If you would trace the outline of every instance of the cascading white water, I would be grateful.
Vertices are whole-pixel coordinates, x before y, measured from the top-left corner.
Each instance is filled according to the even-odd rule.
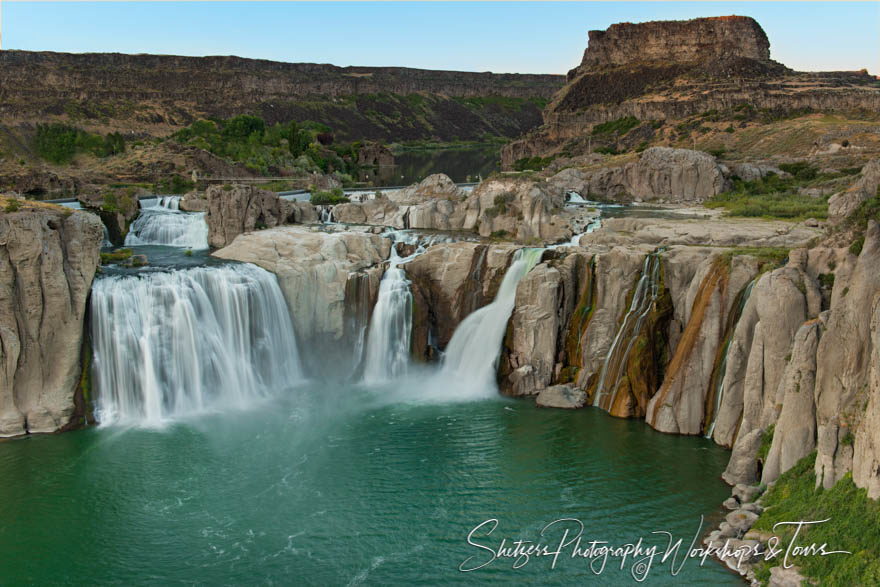
[[[370,323],[366,349],[363,378],[364,382],[368,384],[382,383],[407,374],[409,362],[412,321],[412,296],[404,269],[398,266],[403,260],[398,255],[395,243],[392,247],[389,265],[380,283],[378,295]]]
[[[596,217],[586,226],[584,232],[574,235],[571,240],[568,244],[572,246],[579,246],[579,243],[582,236],[589,234],[601,227],[601,217]]]
[[[292,322],[275,276],[253,265],[240,264],[98,278],[92,288],[90,318],[97,396],[96,416],[101,424],[124,423],[155,425],[176,417],[229,406],[244,407],[255,400],[301,381],[302,373]]]
[[[467,316],[456,329],[446,349],[444,362],[438,378],[446,385],[458,387],[458,395],[482,396],[495,393],[495,383],[498,359],[500,355],[502,342],[515,302],[515,296],[518,283],[540,260],[545,249],[519,249],[515,254],[513,262],[506,272],[495,299],[489,304]]]
[[[152,245],[163,245],[184,247],[197,250],[208,248],[208,229],[204,213],[188,213],[179,211],[179,196],[167,196],[157,200],[155,205],[144,207],[137,218],[132,224],[125,240],[125,246]]]
[[[757,277],[748,284],[743,292],[741,299],[735,311],[735,315],[729,329],[729,332],[722,351],[722,359],[718,367],[717,384],[714,395],[714,409],[712,415],[712,419],[707,431],[705,438],[712,438],[718,415],[723,397],[725,375],[730,346],[735,331],[736,325],[740,318],[754,286],[758,279]]]
[[[621,371],[632,347],[640,333],[642,325],[658,295],[660,262],[659,251],[646,256],[644,261],[640,278],[636,286],[630,306],[606,356],[601,371],[592,406],[599,407],[603,398],[608,396],[607,407],[612,406],[619,386]]]

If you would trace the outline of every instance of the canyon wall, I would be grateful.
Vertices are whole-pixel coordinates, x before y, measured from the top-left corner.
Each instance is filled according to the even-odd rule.
[[[565,83],[562,75],[503,74],[425,70],[397,67],[339,67],[327,64],[287,63],[227,56],[197,57],[97,53],[85,54],[15,51],[0,51],[0,122],[9,126],[29,125],[55,118],[101,130],[111,127],[137,134],[165,135],[172,129],[206,117],[228,118],[243,113],[256,114],[270,123],[312,120],[328,125],[338,137],[350,140],[374,139],[388,142],[411,140],[479,140],[485,135],[514,137],[541,123],[540,107]]]
[[[771,60],[767,35],[755,20],[747,17],[732,16],[689,20],[615,24],[604,31],[590,31],[588,46],[580,64],[568,73],[566,85],[555,94],[543,113],[544,124],[504,147],[502,151],[502,164],[509,168],[519,159],[585,150],[589,147],[575,140],[589,135],[598,124],[628,117],[655,122],[678,120],[707,112],[728,112],[735,123],[735,109],[744,107],[776,113],[780,116],[792,112],[876,112],[880,106],[880,88],[866,71],[852,72],[799,73]]]

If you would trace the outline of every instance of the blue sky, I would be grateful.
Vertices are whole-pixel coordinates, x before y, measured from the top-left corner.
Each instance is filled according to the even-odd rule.
[[[278,60],[356,65],[396,66],[473,71],[563,73],[580,62],[589,29],[603,29],[613,23],[737,14],[755,17],[770,37],[772,58],[798,70],[868,69],[872,74],[880,74],[880,2],[389,2],[36,2],[0,0],[3,49],[208,55],[231,55]]]

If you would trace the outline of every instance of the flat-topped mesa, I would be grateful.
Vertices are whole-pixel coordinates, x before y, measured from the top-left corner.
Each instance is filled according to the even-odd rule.
[[[619,66],[634,63],[661,61],[665,63],[694,64],[721,59],[744,58],[759,61],[770,61],[769,40],[761,27],[753,18],[741,16],[724,16],[681,21],[653,21],[639,24],[627,23],[614,24],[604,31],[594,30],[589,32],[589,43],[580,66],[569,73],[569,79],[587,70]]]

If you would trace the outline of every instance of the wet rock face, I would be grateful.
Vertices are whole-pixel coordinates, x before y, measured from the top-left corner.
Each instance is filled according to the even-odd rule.
[[[82,416],[82,398],[77,402],[76,393],[81,373],[81,351],[86,300],[98,262],[103,230],[100,220],[92,214],[53,207],[41,207],[0,214],[0,352],[0,436],[13,436],[26,433],[53,432],[70,425],[76,415]]]
[[[305,202],[291,202],[281,199],[276,193],[257,189],[249,185],[236,185],[229,188],[221,186],[212,186],[206,191],[207,207],[206,221],[209,229],[209,244],[213,247],[223,247],[231,243],[240,234],[290,223],[308,223],[318,221],[313,205]]]
[[[589,32],[589,42],[580,68],[591,68],[622,65],[635,62],[658,61],[681,63],[692,63],[717,59],[738,57],[759,60],[770,60],[770,43],[764,31],[754,19],[741,16],[727,16],[725,17],[701,18],[685,21],[656,21],[636,24],[630,23],[616,23],[604,31],[594,30]]]

